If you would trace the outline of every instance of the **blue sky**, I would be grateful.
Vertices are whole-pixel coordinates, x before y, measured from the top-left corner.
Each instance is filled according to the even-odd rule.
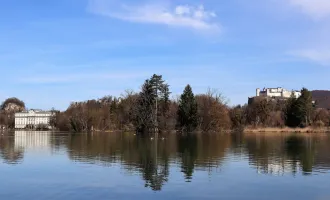
[[[72,101],[80,101],[110,95],[120,95],[126,89],[138,90],[145,79],[156,73],[161,74],[170,85],[174,96],[181,93],[186,84],[191,84],[195,93],[205,92],[208,87],[217,89],[230,100],[230,105],[246,103],[248,96],[254,96],[256,87],[284,87],[288,89],[299,89],[304,86],[310,89],[329,89],[327,85],[330,72],[330,0],[324,0],[206,0],[73,0],[36,0],[32,1],[10,0],[2,0],[0,7],[0,66],[1,72],[0,101],[13,96],[23,99],[29,108],[49,109],[53,107],[64,110]]]

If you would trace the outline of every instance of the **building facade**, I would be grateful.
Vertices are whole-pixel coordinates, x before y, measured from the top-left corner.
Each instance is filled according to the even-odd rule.
[[[281,98],[290,98],[292,94],[293,94],[295,98],[299,98],[301,96],[301,92],[299,91],[290,91],[280,87],[276,88],[265,88],[261,91],[258,87],[256,90],[256,96],[259,97],[259,96],[264,97]]]
[[[28,110],[30,111],[25,111],[17,113],[15,113],[15,129],[23,129],[28,128],[33,129],[38,127],[39,126],[48,127],[46,128],[51,128],[50,124],[50,120],[51,118],[54,114],[53,113],[49,111],[33,110]]]

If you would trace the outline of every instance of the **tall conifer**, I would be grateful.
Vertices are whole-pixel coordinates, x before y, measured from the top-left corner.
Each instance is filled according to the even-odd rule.
[[[178,124],[177,124],[180,129],[184,131],[190,132],[195,130],[198,124],[197,105],[195,97],[192,91],[191,85],[187,85],[184,90],[183,94],[182,94],[179,102],[178,115]]]

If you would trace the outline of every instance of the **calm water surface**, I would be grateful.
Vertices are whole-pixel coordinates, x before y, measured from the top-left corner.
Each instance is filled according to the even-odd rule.
[[[76,134],[20,131],[18,132],[0,135],[0,199],[16,200],[37,199],[76,200],[95,199],[225,199],[270,200],[274,199],[325,200],[330,199],[330,136],[324,134],[299,136],[292,134],[270,134],[266,136],[262,134],[248,135],[239,134],[178,136],[174,134],[168,135],[163,139],[153,140],[138,137],[131,134]]]

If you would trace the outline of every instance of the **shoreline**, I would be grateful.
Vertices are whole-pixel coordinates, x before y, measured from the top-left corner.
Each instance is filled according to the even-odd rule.
[[[243,132],[246,133],[289,133],[287,132],[294,133],[330,133],[330,127],[318,128],[309,127],[305,128],[291,128],[287,127],[281,128],[271,128],[268,127],[264,128],[245,128]]]
[[[243,128],[240,130],[234,130],[236,129],[222,131],[221,133],[231,133],[235,132],[250,133],[330,133],[330,127],[314,128],[315,127],[297,128],[292,128],[288,127],[278,128],[274,127],[254,128],[249,127],[247,128]],[[70,132],[70,131],[50,130],[39,130],[19,129],[20,130],[14,129],[0,129],[0,132],[22,131],[39,131],[60,132]],[[94,130],[89,132],[94,133],[108,133],[108,134],[120,132],[136,132],[133,130]],[[176,133],[176,132],[177,131],[174,130],[170,131],[166,131],[167,134]],[[200,133],[202,132],[198,131],[194,133]]]

